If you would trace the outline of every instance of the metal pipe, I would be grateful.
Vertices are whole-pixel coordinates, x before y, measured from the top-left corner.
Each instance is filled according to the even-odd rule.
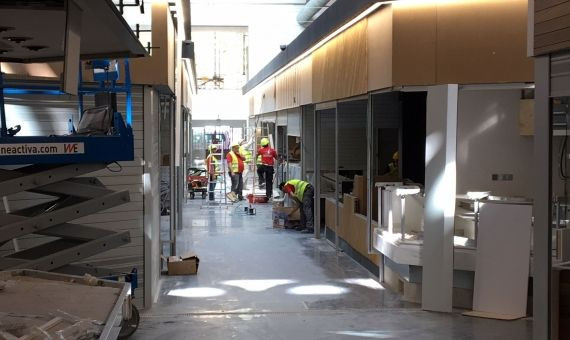
[[[400,223],[401,241],[405,241],[405,204],[406,196],[401,196],[401,218]]]
[[[338,107],[335,107],[335,168],[335,191],[336,207],[335,230],[335,246],[337,251],[340,249],[339,244],[339,238],[338,234],[340,214],[340,200],[342,193],[339,189],[339,148],[338,144],[339,135],[338,122],[339,116],[338,111]]]
[[[0,132],[0,136],[2,137],[6,137],[7,135],[7,127],[6,116],[4,100],[4,89],[0,87],[0,125],[1,123]],[[3,85],[3,78],[1,66],[1,62],[0,64],[0,86]]]
[[[374,131],[373,127],[372,104],[372,99],[371,95],[368,95],[367,108],[367,132],[366,136],[367,142],[367,170],[366,174],[367,192],[367,229],[366,238],[368,255],[375,253],[373,249],[371,233],[372,233],[372,208],[373,188],[373,179],[374,175],[373,168],[373,135]],[[378,225],[380,228],[380,218],[378,218]],[[380,192],[380,188],[378,192]]]
[[[315,106],[313,117],[314,119],[313,133],[314,139],[313,151],[314,169],[314,175],[313,177],[315,190],[314,203],[315,223],[314,221],[315,238],[320,239],[321,237],[320,228],[321,230],[321,211],[320,207],[321,191],[320,164],[320,157],[316,157],[319,155],[320,143],[320,116],[319,111],[317,111]],[[326,235],[326,225],[325,227],[325,237]]]

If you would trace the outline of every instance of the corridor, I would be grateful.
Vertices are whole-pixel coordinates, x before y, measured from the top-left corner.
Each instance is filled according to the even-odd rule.
[[[293,231],[272,229],[270,205],[258,205],[257,216],[246,216],[237,208],[202,208],[203,201],[198,199],[189,202],[184,211],[184,228],[177,233],[178,252],[194,251],[200,256],[200,267],[197,276],[163,276],[159,298],[153,307],[143,313],[140,326],[133,339],[371,339],[503,339],[507,337],[522,340],[531,338],[531,322],[525,319],[509,322],[463,317],[460,310],[450,315],[422,311],[417,305],[400,301],[399,296],[380,285],[375,277],[345,254],[336,252],[326,241]]]

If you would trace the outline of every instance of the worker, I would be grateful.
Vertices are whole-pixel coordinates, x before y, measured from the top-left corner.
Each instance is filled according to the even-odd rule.
[[[240,154],[244,160],[244,170],[242,174],[242,177],[244,182],[243,187],[243,189],[246,189],[247,185],[247,177],[251,167],[253,169],[252,159],[253,159],[252,153],[249,149],[251,143],[249,143],[244,139],[238,144],[240,144],[239,151]]]
[[[226,160],[228,164],[229,173],[231,181],[231,193],[227,196],[234,202],[239,200],[243,200],[242,189],[243,191],[243,179],[242,175],[245,168],[244,163],[244,157],[239,153],[240,143],[234,142],[231,146],[231,150],[226,156]]]
[[[262,188],[264,183],[266,191],[266,196],[268,200],[272,198],[273,194],[273,185],[274,167],[275,161],[278,156],[276,150],[270,147],[270,143],[268,138],[262,138],[260,142],[261,146],[257,152],[261,157],[261,165],[257,169],[258,176],[260,177],[260,188]],[[264,182],[261,182],[262,178]]]
[[[208,155],[205,161],[206,169],[208,174],[209,180],[209,186],[208,190],[209,194],[209,200],[212,201],[214,200],[214,192],[216,185],[217,178],[220,171],[220,164],[218,159],[215,154],[218,150],[217,146],[212,144],[208,148]]]
[[[257,172],[258,176],[259,187],[262,188],[264,188],[265,184],[265,180],[263,172],[261,172],[260,168],[263,163],[262,162],[262,156],[259,154],[257,154],[256,163]]]
[[[313,212],[314,202],[314,188],[310,183],[297,179],[292,179],[286,182],[282,182],[279,186],[280,190],[285,193],[297,203],[297,207],[290,215],[294,213],[298,209],[301,208],[301,225],[295,229],[307,233],[314,233],[314,216]]]
[[[252,158],[252,153],[246,148],[248,147],[247,142],[246,140],[242,140],[239,147],[239,152],[242,156],[247,164],[251,164]]]

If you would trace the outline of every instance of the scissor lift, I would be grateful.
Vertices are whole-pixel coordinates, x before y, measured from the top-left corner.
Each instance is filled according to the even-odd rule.
[[[78,266],[72,264],[130,242],[129,232],[104,229],[69,222],[130,202],[128,190],[113,191],[105,187],[96,177],[80,177],[104,169],[110,164],[120,161],[132,161],[134,157],[131,104],[130,74],[128,60],[124,59],[124,85],[118,86],[119,68],[113,68],[114,61],[97,59],[93,64],[95,85],[83,83],[80,70],[77,92],[79,103],[79,117],[83,112],[83,97],[89,95],[108,96],[107,105],[114,108],[113,98],[118,92],[126,95],[126,117],[112,109],[110,128],[106,133],[92,134],[77,134],[72,130],[69,135],[55,136],[17,136],[18,129],[8,129],[4,100],[5,94],[47,95],[65,94],[61,88],[43,83],[4,81],[0,69],[0,165],[10,165],[12,170],[0,170],[0,196],[7,196],[24,192],[28,192],[50,196],[53,200],[22,209],[0,213],[0,246],[30,234],[50,237],[45,243],[0,257],[0,270],[24,268],[46,271],[58,270],[80,274],[97,270],[88,266]],[[111,1],[67,0],[47,5],[31,1],[31,7],[7,6],[0,14],[4,29],[0,34],[24,35],[42,49],[25,46],[25,42],[15,42],[11,47],[4,47],[0,53],[0,61],[17,62],[35,62],[65,60],[66,66],[81,70],[81,65],[69,65],[69,61],[94,58],[143,56],[147,53],[122,18]],[[41,20],[62,26],[63,35],[52,27],[37,25]],[[79,45],[78,34],[88,38]],[[60,12],[65,13],[66,20],[61,21]],[[33,11],[33,6],[39,6],[40,11]],[[66,36],[64,44],[59,40],[62,36]],[[98,271],[106,275],[109,271]]]

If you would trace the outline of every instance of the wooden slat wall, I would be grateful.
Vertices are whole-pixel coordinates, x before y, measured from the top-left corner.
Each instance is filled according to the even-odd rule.
[[[371,91],[391,87],[393,83],[393,62],[398,62],[393,57],[393,10],[391,5],[387,7],[383,7],[368,18],[368,25],[367,30],[368,44],[367,48],[368,52],[368,90]]]
[[[271,78],[260,86],[259,101],[259,108],[256,114],[263,113],[272,112],[276,110],[276,95],[275,82],[275,78]]]
[[[305,60],[252,91],[254,98],[265,94],[266,98],[255,99],[259,104],[255,108],[262,107],[261,102],[268,102],[259,110],[254,110],[256,114],[312,103],[318,103],[346,98],[393,86],[433,85],[442,84],[476,84],[530,82],[534,80],[532,58],[527,57],[527,0],[443,1],[422,2],[395,2],[390,6],[384,6],[322,46],[312,53],[310,67],[311,78],[300,83],[300,66]],[[272,107],[266,87],[275,80],[276,105]],[[570,0],[550,0],[546,12],[552,8],[563,9]],[[311,96],[305,96],[305,84],[311,85]],[[298,104],[297,96],[303,98]]]
[[[317,103],[340,98],[345,98],[362,94],[367,93],[368,87],[367,32],[367,19],[363,19],[347,30],[336,37],[314,52],[312,69],[313,79],[312,93],[314,102]]]
[[[129,230],[131,238],[131,243],[90,258],[84,262],[99,266],[114,269],[120,272],[128,272],[135,266],[139,271],[139,293],[135,302],[141,306],[143,302],[144,279],[144,266],[143,262],[144,246],[143,226],[144,210],[143,202],[144,198],[142,177],[143,170],[143,96],[142,86],[133,86],[133,127],[135,150],[135,161],[119,162],[122,168],[121,172],[113,172],[107,169],[89,174],[87,177],[96,177],[111,190],[129,190],[131,202],[84,217],[73,222],[114,230]],[[6,104],[8,121],[8,125],[21,124],[23,129],[20,133],[24,135],[34,135],[67,134],[67,120],[72,116],[77,123],[77,103],[71,96],[14,96],[7,98]],[[53,200],[52,197],[30,193],[20,193],[8,197],[11,211],[35,205],[42,202]],[[28,235],[19,239],[19,246],[23,249],[47,242],[53,238],[32,235]],[[13,252],[12,242],[0,247],[0,255],[6,255]],[[125,96],[119,95],[118,100],[119,112],[125,112]],[[111,170],[118,170],[118,166],[110,165]],[[4,206],[0,203],[0,211],[4,211]],[[91,105],[87,100],[86,106]]]
[[[297,81],[297,68],[299,67],[295,64],[280,74],[275,78],[276,104],[276,109],[279,110],[290,108],[296,106],[297,100],[299,96]]]
[[[276,105],[275,109],[279,110],[291,108],[306,104],[312,103],[312,57],[309,56],[293,65],[283,72],[275,77],[275,87]]]
[[[302,60],[297,64],[297,84],[298,88],[299,96],[298,106],[303,105],[309,104],[313,103],[312,86],[312,54]]]
[[[415,2],[406,3],[406,2],[393,4],[393,44],[392,48],[393,54],[393,85],[430,85],[436,83],[436,64],[437,54],[436,50],[437,32],[437,26],[436,19],[437,7],[434,2],[429,2],[422,4]]]
[[[535,15],[534,20],[535,24],[534,33],[534,50],[536,55],[550,53],[560,51],[566,49],[570,49],[570,0],[535,0]]]

